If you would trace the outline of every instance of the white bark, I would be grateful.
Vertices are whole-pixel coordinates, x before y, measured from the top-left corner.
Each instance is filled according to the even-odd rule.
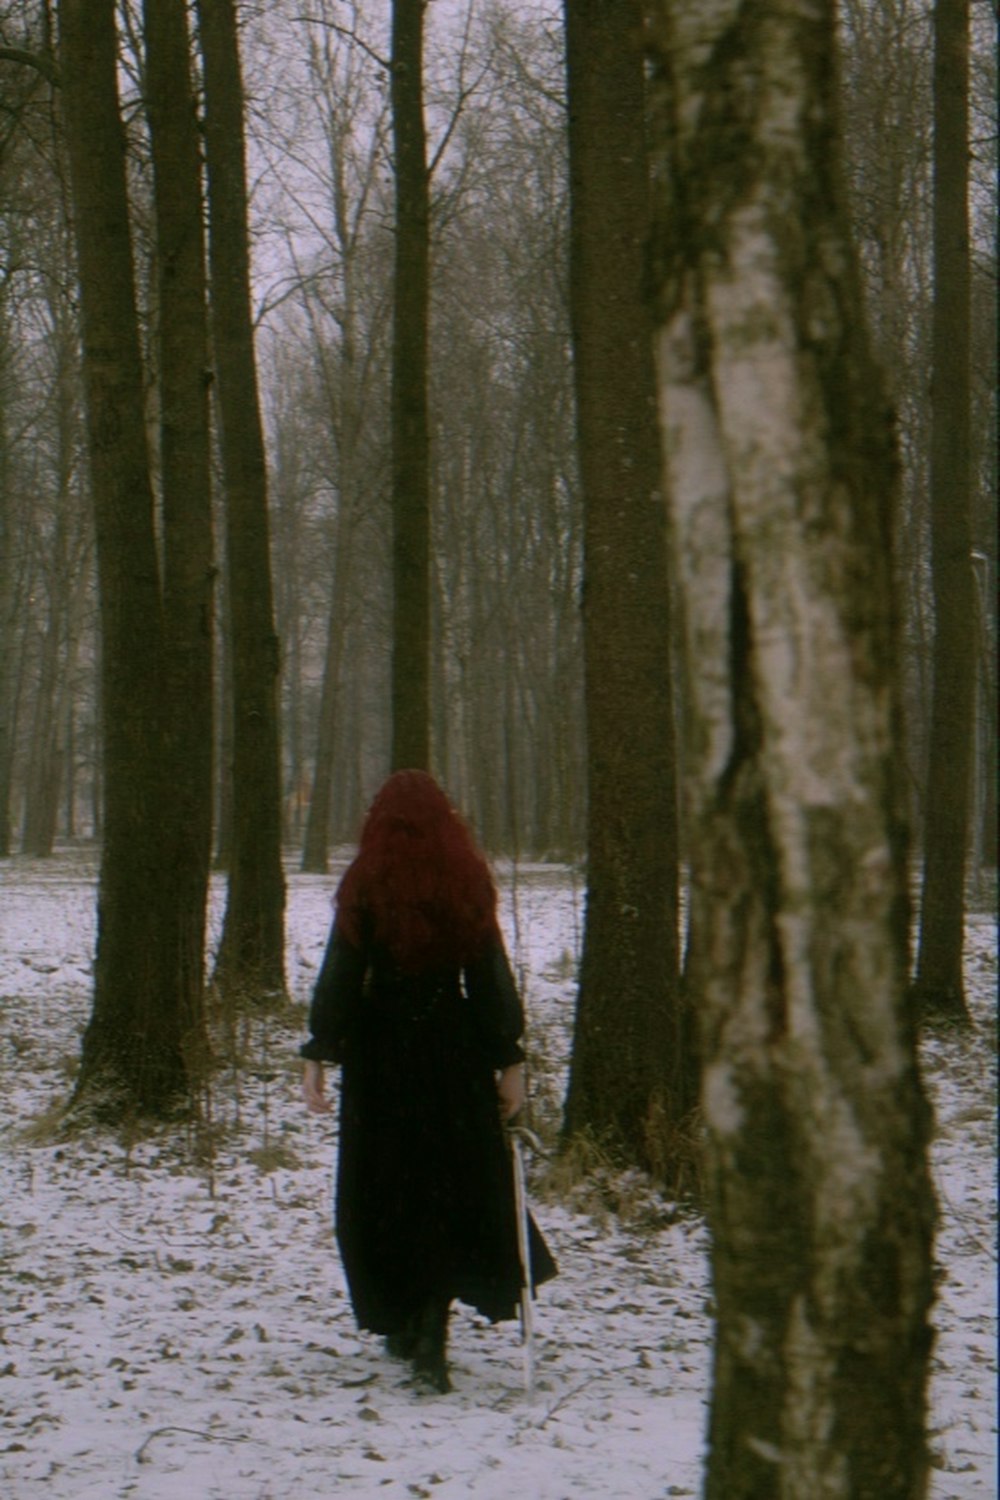
[[[667,233],[658,350],[667,478],[688,659],[694,1000],[700,1006],[720,1317],[710,1494],[843,1498],[867,1492],[875,1472],[887,1494],[919,1494],[923,1483],[919,1358],[909,1372],[910,1476],[885,1472],[901,1465],[851,1425],[884,1380],[896,1316],[903,1344],[925,1345],[930,1210],[912,1035],[903,1011],[906,977],[904,871],[892,777],[898,748],[889,563],[878,543],[894,472],[878,388],[860,390],[870,372],[834,171],[818,151],[832,149],[823,49],[833,43],[832,6],[804,0],[772,9],[682,0],[657,7],[656,37],[668,138],[663,141]],[[773,1224],[767,1192],[784,1195],[789,1224]],[[859,1361],[858,1390],[845,1398],[844,1367]],[[901,1182],[908,1182],[909,1206],[892,1222]],[[767,1315],[745,1310],[766,1288]]]

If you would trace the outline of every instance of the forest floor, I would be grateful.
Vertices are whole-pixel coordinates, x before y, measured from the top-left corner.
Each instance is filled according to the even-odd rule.
[[[241,1063],[215,1075],[203,1125],[125,1142],[97,1132],[62,1142],[52,1135],[53,1107],[66,1097],[88,1013],[96,872],[90,854],[70,850],[50,861],[0,864],[0,1494],[7,1500],[302,1500],[330,1496],[640,1500],[699,1494],[709,1384],[711,1327],[705,1233],[699,1220],[668,1205],[639,1178],[595,1173],[558,1202],[541,1194],[543,1163],[532,1163],[537,1216],[560,1262],[560,1278],[541,1289],[535,1313],[536,1382],[526,1393],[516,1326],[491,1327],[463,1309],[452,1318],[452,1395],[419,1395],[376,1340],[354,1330],[330,1226],[335,1124],[308,1116],[300,1103],[297,1053],[308,995],[325,944],[334,879],[290,875],[288,973],[297,1007],[279,1020],[232,1027],[226,1046]],[[975,1029],[928,1040],[923,1059],[938,1118],[932,1156],[941,1208],[931,1425],[934,1500],[996,1496],[995,921],[984,913],[970,918],[967,962]],[[531,866],[504,883],[504,923],[529,1006],[534,1124],[545,1137],[561,1097],[570,1033],[582,901],[568,869]]]

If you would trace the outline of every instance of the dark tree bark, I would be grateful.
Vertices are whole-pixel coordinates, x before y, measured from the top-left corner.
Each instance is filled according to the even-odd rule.
[[[217,632],[216,742],[215,845],[214,866],[217,871],[228,871],[232,846],[232,826],[233,780],[232,776],[233,736],[231,646],[230,633],[226,627],[231,616],[223,578],[223,598],[220,609],[221,618]]]
[[[64,767],[60,737],[60,721],[68,662],[72,597],[78,582],[71,560],[70,520],[74,505],[74,474],[78,436],[79,369],[76,348],[78,328],[68,313],[68,300],[63,289],[57,288],[46,293],[47,310],[51,320],[54,368],[55,448],[54,461],[56,496],[52,533],[42,569],[46,599],[46,618],[41,640],[25,789],[21,850],[35,859],[52,856],[57,827],[59,796]]]
[[[51,621],[58,618],[51,556],[27,559],[20,517],[17,419],[11,420],[24,393],[19,391],[17,289],[27,264],[38,264],[42,273],[35,282],[53,316],[52,341],[58,373],[56,380],[57,445],[64,439],[64,391],[71,388],[75,402],[79,400],[78,327],[65,315],[69,300],[61,253],[68,244],[66,204],[61,194],[40,186],[28,163],[34,160],[24,145],[36,141],[37,107],[47,112],[58,75],[48,7],[29,24],[38,50],[0,46],[0,88],[3,98],[3,122],[0,128],[0,197],[4,210],[3,270],[0,274],[0,858],[13,853],[14,805],[18,789],[15,777],[26,678],[26,621],[30,613],[29,596],[37,585],[33,577],[36,561],[45,577]],[[42,854],[51,851],[53,773],[59,770],[52,736],[47,734],[37,698],[26,774],[23,853],[34,844]],[[39,256],[34,240],[41,219],[56,233]],[[56,524],[64,514],[60,452]],[[55,580],[64,597],[69,591],[64,578]],[[36,760],[35,745],[42,744],[42,756]],[[62,379],[72,361],[72,378]]]
[[[38,679],[36,683],[28,765],[25,777],[25,797],[20,851],[31,858],[46,858],[52,855],[55,838],[62,764],[58,736],[58,699],[60,659],[63,642],[61,601],[50,597],[47,624],[41,642]]]
[[[962,970],[966,871],[973,765],[974,709],[978,638],[972,550],[971,339],[971,275],[969,233],[969,0],[934,0],[934,262],[931,413],[931,496],[932,574],[935,617],[930,745],[925,803],[923,887],[915,997],[921,1014],[928,1019],[968,1022]]]
[[[173,882],[178,924],[177,952],[182,984],[192,1016],[200,1014],[203,1004],[206,908],[211,850],[213,783],[213,549],[208,399],[207,297],[199,138],[191,80],[191,45],[185,0],[144,0],[147,102],[154,173],[159,381],[165,647],[165,699],[169,723],[165,748],[172,803],[168,825],[172,843],[163,877]]]
[[[255,367],[250,281],[242,84],[234,0],[198,0],[205,94],[205,136],[209,191],[209,246],[212,328],[224,468],[233,717],[232,798],[227,905],[215,979],[230,996],[257,999],[284,993],[284,876],[281,858],[281,793],[277,693],[280,647],[275,634],[270,559],[266,464]]]
[[[677,833],[666,540],[650,314],[643,296],[644,255],[649,219],[649,174],[644,123],[643,60],[639,49],[640,5],[612,0],[566,0],[571,200],[571,292],[579,457],[584,500],[584,645],[588,786],[586,923],[565,1124],[567,1136],[587,1133],[624,1150],[631,1159],[677,1182],[676,1127],[692,1106],[692,1070],[678,990]]]
[[[717,1322],[706,1497],[710,1500],[912,1500],[926,1493],[928,1458],[924,1421],[931,1334],[933,1197],[925,1158],[928,1122],[907,995],[908,894],[892,524],[896,467],[891,416],[868,348],[861,294],[842,193],[836,108],[836,21],[834,1],[794,0],[780,7],[664,0],[654,7],[655,94],[663,205],[656,236],[661,400],[687,648],[693,997],[701,1023],[707,1190]]]
[[[106,780],[93,1012],[85,1035],[76,1106],[115,1120],[135,1114],[163,1114],[188,1095],[188,1057],[199,1019],[187,1011],[176,960],[176,922],[166,870],[171,847],[166,829],[173,789],[168,784],[164,746],[169,727],[164,711],[165,641],[143,407],[143,389],[126,192],[124,140],[117,99],[114,0],[62,0],[59,8],[61,73],[81,291],[83,358],[92,490],[96,521],[102,639],[101,689]]]
[[[392,717],[392,768],[429,768],[430,751],[430,507],[428,385],[429,257],[429,187],[423,102],[423,23],[426,0],[393,0],[391,94],[393,123],[396,209],[395,275],[391,402],[393,549]]]
[[[7,858],[12,852],[11,800],[14,747],[16,740],[16,706],[14,662],[15,589],[11,546],[13,534],[10,495],[9,439],[7,413],[12,384],[10,364],[10,339],[6,298],[7,287],[0,284],[0,858]]]
[[[361,502],[361,448],[366,360],[359,359],[357,318],[358,274],[356,265],[357,237],[348,226],[342,162],[343,138],[339,136],[330,144],[338,162],[338,192],[335,199],[336,232],[341,258],[343,290],[339,345],[331,357],[321,359],[324,393],[336,432],[338,501],[334,533],[334,557],[314,767],[301,866],[304,872],[325,873],[328,867],[333,807],[335,756],[345,634],[347,630],[354,543]]]
[[[326,873],[329,861],[337,716],[345,627],[345,602],[350,556],[350,518],[339,518],[336,560],[334,566],[321,691],[316,751],[301,867],[304,872]],[[341,490],[341,505],[345,503],[345,494]]]

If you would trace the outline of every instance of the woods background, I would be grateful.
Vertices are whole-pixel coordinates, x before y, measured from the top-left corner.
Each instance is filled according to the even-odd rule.
[[[567,0],[565,6],[423,3],[64,0],[0,5],[0,853],[44,860],[60,842],[101,841],[94,1002],[62,1130],[199,1118],[233,1016],[285,1016],[285,870],[325,871],[388,769],[417,764],[437,773],[491,854],[585,864],[586,904],[567,1092],[556,1149],[585,1174],[597,1151],[704,1210],[711,1230],[717,1332],[707,1496],[813,1495],[911,1497],[927,1488],[926,1406],[935,1212],[917,1042],[921,1023],[971,1026],[962,970],[965,899],[996,865],[996,539],[994,14],[982,3]],[[206,903],[211,859],[228,874],[222,941],[205,969]],[[910,871],[923,853],[918,955],[911,964]]]
[[[567,279],[568,188],[561,16],[544,4],[456,7],[433,3],[427,11],[426,97],[431,173],[430,467],[432,491],[432,764],[491,851],[572,859],[584,849],[585,783],[580,616],[582,521],[575,445]],[[363,807],[389,765],[391,528],[389,423],[393,218],[389,125],[388,6],[276,3],[240,6],[250,167],[254,317],[268,463],[276,631],[280,644],[282,839],[287,853],[322,869],[330,845],[354,839]],[[103,820],[93,528],[84,457],[78,313],[61,109],[41,73],[5,64],[0,75],[0,799],[0,849],[43,857],[57,840],[98,838]],[[855,232],[864,270],[870,322],[895,405],[903,466],[899,560],[905,610],[907,760],[902,768],[918,834],[924,813],[934,615],[929,566],[932,82],[931,7],[910,0],[844,1],[840,14],[844,127]],[[995,864],[996,417],[994,60],[991,5],[972,6],[972,485],[977,687],[972,870]],[[138,14],[125,6],[121,63],[145,353],[145,407],[153,431],[160,402],[150,146],[143,110]],[[4,47],[51,55],[53,18],[42,4],[4,3],[0,36]],[[216,858],[227,857],[229,657],[219,628]]]

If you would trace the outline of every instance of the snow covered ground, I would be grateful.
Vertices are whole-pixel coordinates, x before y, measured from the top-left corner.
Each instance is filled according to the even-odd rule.
[[[461,1309],[453,1319],[451,1396],[417,1395],[376,1339],[356,1334],[329,1226],[335,1125],[307,1116],[298,1099],[297,1023],[241,1028],[233,1039],[245,1066],[214,1080],[210,1105],[214,1129],[123,1142],[97,1136],[61,1144],[23,1132],[65,1094],[88,1012],[94,896],[91,856],[72,851],[49,862],[8,861],[0,869],[0,1495],[7,1500],[273,1500],[348,1496],[640,1500],[698,1494],[711,1358],[705,1233],[634,1182],[623,1184],[624,1216],[602,1212],[599,1193],[573,1206],[540,1202],[535,1209],[562,1267],[536,1304],[536,1388],[527,1396],[515,1327],[491,1328]],[[996,1279],[994,1166],[996,953],[993,922],[977,915],[970,922],[967,974],[979,1026],[973,1035],[929,1041],[925,1061],[939,1115],[934,1161],[941,1202],[939,1329],[932,1400],[935,1500],[996,1495]],[[568,870],[535,867],[505,889],[505,925],[530,1008],[536,1123],[544,1129],[557,1108],[569,1039],[581,898]],[[290,876],[289,977],[304,1005],[325,943],[333,879]]]

